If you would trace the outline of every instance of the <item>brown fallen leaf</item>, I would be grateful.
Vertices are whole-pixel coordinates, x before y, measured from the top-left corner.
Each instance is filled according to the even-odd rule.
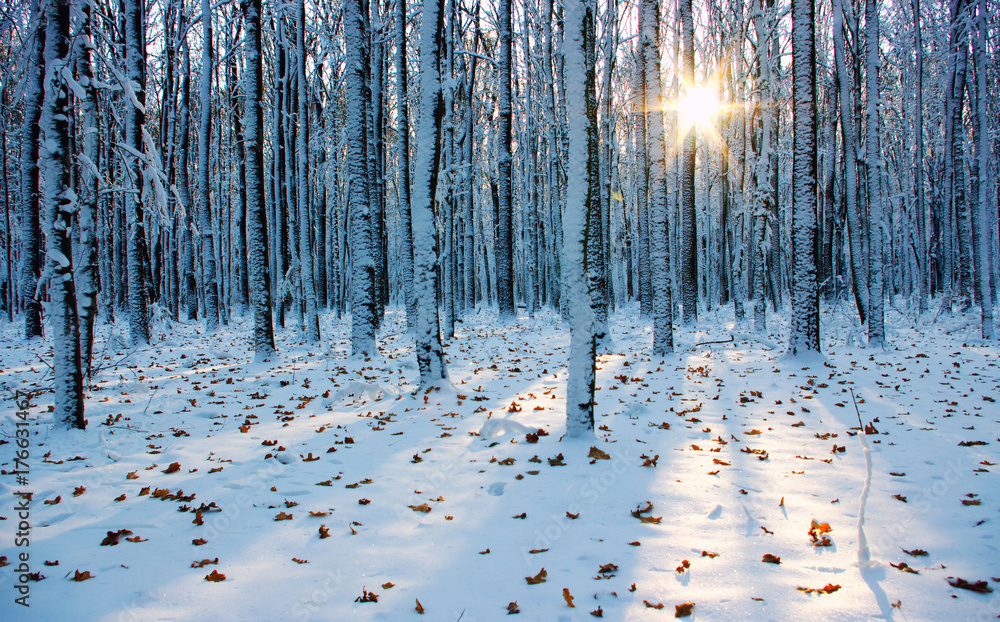
[[[363,602],[361,603],[370,602],[378,602],[378,595],[372,592],[368,592],[363,586],[363,595],[355,599],[355,602]]]
[[[101,546],[114,546],[118,544],[121,537],[131,535],[134,533],[130,530],[126,529],[121,529],[116,532],[110,531],[107,532],[107,536],[101,541]]]
[[[574,598],[571,594],[568,588],[563,588],[562,593],[563,597],[567,603],[568,607],[575,608],[575,604],[573,602]]]
[[[508,615],[520,613],[518,605],[516,601],[511,601],[506,608],[508,613]]]
[[[321,511],[311,511],[309,512],[310,516],[318,517],[322,517],[330,515],[329,514],[329,512]]]
[[[690,560],[682,560],[681,564],[675,569],[678,574],[683,574],[690,566]]]
[[[919,572],[911,567],[905,562],[900,562],[899,564],[895,564],[890,562],[890,565],[904,572],[915,574],[919,574]]]
[[[595,610],[591,611],[590,614],[595,617],[602,618],[603,616],[603,610],[600,606]]]
[[[918,548],[910,550],[900,549],[905,553],[914,557],[924,556],[928,556],[930,554],[926,551]]]
[[[766,563],[777,564],[781,564],[780,557],[772,554],[765,554],[762,559],[762,562]]]
[[[951,586],[979,593],[991,593],[993,590],[988,585],[987,581],[983,580],[971,582],[961,578],[955,578],[949,577],[948,582]]]
[[[647,608],[651,608],[653,609],[660,610],[664,608],[666,606],[661,603],[652,604],[647,600],[643,600],[643,602]]]
[[[822,588],[810,588],[798,587],[797,590],[806,593],[831,594],[839,590],[842,587],[838,584],[828,584]]]
[[[168,468],[162,471],[164,474],[168,474],[176,472],[180,470],[181,466],[179,462],[174,462],[169,465]]]
[[[692,614],[695,603],[693,602],[686,602],[675,606],[675,618],[678,618],[690,616]]]
[[[547,572],[543,567],[534,577],[528,576],[525,577],[526,581],[528,585],[534,585],[546,582]]]
[[[279,521],[292,520],[294,515],[288,514],[282,511],[274,517],[273,521]]]
[[[568,511],[566,513],[566,517],[570,519],[575,519],[579,518],[580,514],[580,513],[573,514]]]
[[[417,613],[421,615],[425,613],[425,609],[424,608],[420,602],[419,599],[415,599],[416,603],[415,609]]]
[[[126,494],[123,493],[123,494],[118,497],[115,498],[114,501],[119,502],[126,500]]]
[[[407,506],[412,510],[416,512],[427,513],[431,512],[432,508],[426,503],[417,506],[413,505]]]
[[[137,479],[140,477],[137,475],[137,471],[133,471],[128,473],[127,472],[126,479],[131,480]]]
[[[76,486],[73,495],[74,497],[78,497],[83,494],[86,490],[86,487],[82,486],[78,486],[77,488]]]
[[[549,548],[544,548],[542,549],[533,549],[529,550],[529,554],[537,554],[549,551]]]
[[[196,546],[200,546],[206,544],[207,544],[207,540],[206,540],[202,538],[197,538],[192,540],[192,544]]]
[[[218,572],[218,570],[214,570],[208,575],[206,575],[205,580],[211,582],[221,582],[226,580],[226,575]]]
[[[610,460],[609,454],[595,446],[592,446],[587,457],[596,460]]]
[[[213,560],[205,559],[191,563],[191,568],[201,568],[207,565],[217,565],[219,561],[218,557]]]
[[[391,582],[386,582],[381,585],[382,588],[386,590],[393,588],[395,584]]]
[[[71,579],[73,581],[80,582],[96,577],[89,572],[91,571],[83,571],[82,573],[77,569],[74,575]]]
[[[298,564],[305,564],[309,563],[308,560],[296,558],[294,557],[293,556],[292,561]]]
[[[319,538],[324,539],[330,537],[329,530],[324,524],[319,527]],[[352,527],[352,532],[354,531]]]
[[[645,516],[652,512],[653,506],[652,502],[647,501],[647,505],[645,508],[641,508],[641,504],[637,506],[636,510],[631,511],[631,514],[642,522],[652,524],[660,524],[662,517]]]
[[[61,501],[61,496],[57,496],[55,499],[49,500],[45,500],[44,503],[46,505],[55,505],[60,503]]]
[[[719,554],[714,552],[702,551],[701,555],[704,557],[714,558],[719,556]]]

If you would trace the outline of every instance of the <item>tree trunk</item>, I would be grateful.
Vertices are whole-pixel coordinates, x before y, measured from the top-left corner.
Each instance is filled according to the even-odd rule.
[[[365,72],[368,65],[364,18],[362,14],[361,0],[346,0],[344,7],[344,20],[348,51],[346,80],[347,94],[347,113],[349,209],[349,242],[352,266],[351,283],[351,301],[352,313],[351,336],[352,350],[355,356],[368,357],[377,353],[375,341],[376,312],[374,292],[375,282],[374,255],[372,251],[372,228],[368,189],[367,124],[366,111],[369,104],[365,97]]]
[[[879,19],[876,0],[866,0],[865,20],[866,24],[866,160],[868,203],[869,207],[868,234],[869,238],[868,255],[869,296],[868,337],[870,347],[884,347],[885,341],[884,316],[883,237],[882,221],[883,213],[881,182],[883,163],[880,145],[880,127],[878,106],[879,96]]]
[[[317,343],[321,340],[320,333],[315,283],[313,256],[311,243],[313,220],[310,216],[308,194],[310,161],[308,148],[309,128],[308,112],[309,104],[308,86],[306,73],[305,30],[305,0],[299,0],[297,8],[297,68],[298,102],[297,117],[298,123],[296,153],[298,161],[297,200],[299,216],[299,245],[301,286],[305,303],[305,314],[303,330],[303,337],[306,342]]]
[[[201,244],[206,331],[211,333],[217,330],[219,321],[219,293],[216,270],[215,249],[211,205],[210,163],[209,159],[211,138],[211,80],[213,68],[213,50],[212,11],[210,0],[201,0],[203,36],[202,49],[202,63],[200,88],[201,112],[198,141],[199,229]]]
[[[512,135],[512,24],[512,0],[499,0],[498,16],[499,22],[499,58],[497,64],[497,72],[499,81],[498,114],[498,163],[499,221],[494,224],[496,228],[496,250],[497,294],[500,319],[513,319],[516,315],[513,286],[512,157],[511,149]]]
[[[147,281],[147,261],[145,223],[143,203],[144,187],[142,169],[144,165],[142,161],[146,94],[145,12],[143,0],[125,0],[125,29],[124,34],[126,69],[126,81],[122,86],[131,96],[125,96],[125,127],[124,144],[134,152],[125,157],[126,167],[125,175],[131,183],[131,188],[125,192],[125,209],[127,228],[127,259],[129,320],[131,339],[134,346],[148,345],[150,338]]]
[[[421,390],[448,380],[441,343],[437,307],[437,233],[435,229],[433,205],[437,202],[438,179],[441,172],[441,155],[440,142],[444,112],[444,103],[441,80],[441,58],[444,30],[444,0],[425,0],[420,35],[420,112],[417,136],[417,165],[415,171],[412,196],[412,217],[414,252],[415,292],[418,302],[418,325],[416,335],[416,350]]]
[[[62,76],[70,65],[70,0],[45,0],[44,10],[46,26],[44,57],[45,61],[44,94],[40,125],[43,138],[39,154],[45,180],[42,200],[46,215],[46,250],[51,278],[50,285],[53,338],[53,368],[55,417],[81,429],[86,427],[76,291],[73,276],[72,232],[74,213],[77,208],[72,181],[69,122],[71,114],[68,95],[69,89]]]
[[[667,201],[665,139],[662,90],[659,56],[660,37],[659,20],[659,2],[655,0],[643,0],[639,16],[645,96],[643,105],[648,121],[648,141],[646,147],[649,163],[649,182],[652,195],[649,210],[651,277],[653,293],[653,354],[662,356],[673,352],[673,337],[672,332],[673,308],[669,283],[670,262],[667,223]]]
[[[242,0],[241,7],[245,24],[245,55],[246,61],[243,90],[245,95],[244,112],[246,116],[244,141],[246,156],[247,202],[247,228],[249,252],[249,287],[254,318],[253,343],[256,362],[271,359],[275,349],[272,315],[272,296],[264,185],[263,154],[263,80],[261,38],[261,0]]]
[[[977,91],[978,97],[976,127],[976,147],[979,171],[978,198],[978,213],[974,214],[978,255],[976,277],[977,292],[981,307],[981,331],[983,339],[990,340],[995,339],[993,308],[993,294],[990,283],[993,270],[993,230],[991,212],[995,207],[990,204],[990,183],[993,179],[993,173],[990,168],[990,151],[987,109],[988,100],[986,55],[987,37],[987,26],[986,19],[987,5],[985,0],[979,0],[979,7],[976,23],[978,33],[974,48],[974,60],[976,68]]]
[[[401,235],[401,267],[408,331],[415,332],[417,327],[417,302],[414,290],[414,266],[412,224],[410,190],[409,95],[408,87],[406,26],[407,0],[397,0],[395,19],[395,42],[396,46],[395,67],[397,87],[397,168],[398,206]]]
[[[686,133],[678,139],[681,141],[681,171],[679,184],[681,196],[681,258],[681,301],[683,305],[682,322],[689,326],[698,321],[698,243],[695,204],[695,161],[697,144],[695,127],[679,128]],[[684,89],[693,89],[695,85],[694,79],[694,61],[695,53],[694,30],[691,0],[680,0],[679,9],[682,26],[682,45],[681,75]]]
[[[24,114],[21,137],[20,204],[21,236],[19,287],[24,310],[24,335],[26,339],[43,336],[42,307],[37,290],[42,268],[42,251],[41,216],[38,160],[39,156],[40,130],[39,123],[43,101],[42,76],[45,62],[44,57],[46,30],[38,0],[31,0],[29,20],[29,27],[35,31],[29,41],[28,60],[25,66],[25,77]]]
[[[794,355],[820,351],[820,331],[818,290],[816,276],[817,225],[816,132],[816,110],[815,13],[814,0],[792,0],[793,112],[792,234],[792,313],[788,353]]]
[[[100,155],[98,102],[91,56],[94,45],[92,34],[93,0],[77,0],[81,17],[80,31],[75,43],[81,94],[79,104],[82,120],[84,137],[83,153],[81,159],[84,163],[79,169],[80,191],[78,220],[79,226],[80,263],[76,275],[79,315],[80,349],[87,380],[91,375],[99,278],[97,216],[98,218]]]

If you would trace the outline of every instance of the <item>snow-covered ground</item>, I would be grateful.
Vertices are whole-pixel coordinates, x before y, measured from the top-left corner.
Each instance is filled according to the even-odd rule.
[[[200,323],[157,324],[152,348],[133,352],[108,326],[100,329],[98,387],[87,399],[88,429],[78,432],[52,420],[50,392],[31,400],[28,485],[15,481],[15,391],[48,386],[50,342],[21,343],[17,326],[3,325],[0,378],[6,399],[0,420],[0,552],[11,564],[0,569],[0,620],[399,620],[418,616],[417,600],[429,620],[498,620],[514,607],[528,620],[655,620],[671,618],[680,604],[694,603],[692,620],[985,620],[1000,617],[1000,347],[979,341],[976,318],[940,317],[932,326],[890,310],[887,352],[861,347],[859,330],[837,314],[824,316],[824,357],[810,360],[784,358],[785,319],[772,315],[770,335],[733,328],[722,311],[703,320],[709,330],[678,329],[676,355],[650,358],[651,326],[632,306],[612,316],[613,344],[598,359],[595,438],[562,441],[568,328],[550,313],[502,326],[488,312],[467,318],[446,348],[452,387],[416,394],[417,369],[400,310],[393,310],[379,336],[381,356],[365,361],[348,358],[348,325],[322,320],[327,346],[298,344],[295,330],[280,332],[277,360],[253,364],[246,320],[206,337]],[[18,555],[26,550],[43,580],[30,582],[30,610],[15,604]],[[16,547],[18,491],[32,491],[30,547]],[[951,586],[958,579],[986,582],[987,594]],[[94,577],[76,583],[77,571]]]

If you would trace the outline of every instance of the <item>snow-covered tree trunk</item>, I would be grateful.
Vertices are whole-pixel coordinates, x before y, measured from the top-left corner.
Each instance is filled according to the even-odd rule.
[[[814,0],[792,0],[793,114],[792,229],[792,315],[790,323],[789,353],[794,355],[820,351],[820,331],[818,285],[816,275],[817,220],[816,135],[816,94],[815,13]]]
[[[215,242],[211,206],[210,157],[212,108],[211,83],[214,63],[211,0],[201,0],[203,42],[202,43],[202,63],[200,89],[201,113],[198,138],[199,234],[201,245],[206,328],[209,333],[217,331],[219,320],[219,294],[215,254]]]
[[[681,237],[680,241],[681,299],[683,306],[682,322],[686,325],[693,325],[698,319],[698,244],[695,202],[695,183],[696,129],[693,125],[683,128],[679,124],[678,128],[687,133],[680,137],[681,147],[680,199],[681,203]],[[681,21],[682,41],[681,77],[684,89],[694,89],[694,64],[695,50],[692,0],[679,0],[679,9]]]
[[[275,349],[273,329],[271,297],[272,296],[264,184],[263,153],[263,81],[261,35],[261,0],[242,0],[241,5],[245,26],[245,57],[246,61],[243,90],[246,97],[243,108],[245,115],[245,134],[244,139],[246,158],[247,204],[247,226],[249,261],[249,288],[254,319],[253,344],[256,361],[271,359]]]
[[[181,90],[178,125],[179,143],[177,183],[181,215],[180,230],[180,256],[183,300],[187,309],[187,321],[197,320],[198,312],[197,286],[194,265],[193,214],[193,207],[188,170],[188,162],[190,147],[190,45],[185,41],[182,45],[183,49],[183,57]]]
[[[306,71],[305,30],[305,0],[298,0],[297,11],[296,44],[298,101],[297,118],[298,122],[296,156],[298,161],[297,200],[299,219],[299,246],[301,286],[305,303],[305,313],[303,331],[303,338],[308,342],[316,343],[320,341],[320,334],[316,294],[312,242],[313,219],[309,215],[309,173],[310,167],[308,141],[309,137],[309,122],[308,118],[309,96]]]
[[[99,124],[97,93],[91,55],[94,49],[92,16],[94,7],[93,0],[77,0],[78,8],[81,17],[80,30],[74,45],[80,85],[79,106],[82,119],[83,143],[82,164],[79,168],[80,190],[78,219],[79,229],[80,262],[75,277],[78,300],[81,352],[86,377],[90,379],[93,353],[95,317],[97,313],[99,272],[97,219],[98,215],[100,155]]]
[[[614,77],[620,30],[617,0],[609,0],[604,19],[604,61],[603,82],[601,90],[601,118],[600,132],[601,154],[600,158],[601,200],[602,255],[605,261],[594,269],[603,283],[605,303],[597,309],[597,324],[606,327],[609,312],[614,308],[616,293],[614,289],[611,270],[613,265],[612,254],[611,212],[612,208],[612,154],[618,151],[612,145],[617,114],[613,112],[614,106]]]
[[[597,117],[596,68],[596,3],[590,3],[584,40],[584,60],[587,78],[585,88],[588,135],[587,184],[588,188],[587,203],[588,214],[587,216],[586,261],[591,303],[594,310],[594,329],[595,344],[600,344],[607,335],[607,312],[608,308],[607,293],[603,276],[603,269],[606,264],[606,259],[603,254],[605,233],[602,226],[603,222],[600,197],[601,189],[599,130]]]
[[[34,31],[28,42],[25,69],[24,113],[21,135],[20,186],[20,204],[21,240],[19,274],[19,289],[24,311],[24,335],[26,339],[43,336],[42,305],[36,294],[42,268],[41,244],[42,240],[38,157],[39,153],[40,131],[39,122],[43,100],[42,76],[44,68],[45,30],[44,20],[38,0],[31,0],[28,26]]]
[[[401,274],[407,317],[407,330],[414,333],[417,326],[417,301],[414,291],[414,269],[410,185],[410,170],[409,117],[406,26],[407,14],[407,0],[397,0],[394,24],[396,49],[395,64],[397,95],[397,178],[399,223],[401,239]]]
[[[881,186],[883,163],[881,150],[880,119],[878,107],[880,94],[879,81],[879,18],[876,0],[866,0],[865,8],[866,38],[866,135],[865,139],[868,204],[869,211],[868,228],[868,278],[869,301],[868,316],[868,339],[870,347],[885,347],[884,314],[883,233],[882,225],[883,209]]]
[[[42,137],[39,159],[44,173],[43,203],[45,212],[47,271],[50,275],[51,317],[53,332],[53,377],[55,389],[55,417],[83,430],[86,426],[76,290],[73,275],[72,227],[77,205],[77,196],[72,185],[69,121],[71,114],[68,95],[69,87],[62,74],[69,71],[70,57],[70,0],[45,0],[44,9],[46,29],[44,54],[45,70],[43,83],[44,97],[40,122]]]
[[[228,65],[233,129],[235,148],[235,164],[237,177],[232,232],[234,236],[232,258],[234,271],[236,303],[240,314],[246,314],[249,298],[249,290],[247,248],[247,203],[246,156],[244,140],[243,115],[242,105],[246,95],[239,90],[237,54],[235,50],[230,50],[229,55],[230,59]],[[235,40],[240,41],[240,24],[236,23]],[[235,22],[236,13],[233,17]]]
[[[441,164],[440,140],[444,113],[444,104],[441,80],[441,54],[444,34],[443,11],[444,0],[425,0],[419,39],[420,51],[419,89],[420,93],[420,113],[417,134],[417,163],[415,168],[411,200],[414,253],[415,291],[418,302],[418,324],[416,334],[416,350],[421,388],[433,386],[448,378],[441,344],[437,304],[437,270],[438,254],[434,215]]]
[[[476,306],[475,267],[475,223],[473,217],[477,169],[474,160],[474,147],[477,109],[474,96],[478,64],[478,58],[473,55],[469,62],[467,90],[468,109],[466,113],[466,136],[464,144],[464,164],[467,168],[465,176],[466,182],[463,194],[463,206],[464,236],[462,264],[464,289],[463,294],[463,309],[472,309]],[[479,25],[479,17],[480,5],[477,1],[474,17],[474,29],[471,52],[476,55],[479,45],[480,34]]]
[[[770,215],[775,211],[774,206],[776,200],[775,191],[771,184],[773,163],[777,160],[773,153],[776,149],[774,128],[776,105],[772,94],[777,91],[773,77],[770,41],[775,37],[770,10],[765,9],[765,0],[758,0],[754,15],[754,25],[758,41],[757,58],[760,98],[760,117],[759,144],[754,172],[753,203],[753,248],[751,256],[751,279],[754,298],[754,329],[759,332],[766,330],[767,250],[767,226]]]
[[[367,60],[364,18],[362,14],[362,0],[347,0],[344,5],[344,20],[348,54],[346,72],[347,106],[346,130],[348,141],[347,157],[349,204],[349,242],[352,266],[351,281],[351,303],[352,311],[351,340],[353,353],[357,356],[370,356],[376,353],[375,334],[375,270],[372,249],[372,228],[368,189],[367,124],[367,102],[365,96],[365,75]]]
[[[497,159],[499,203],[499,221],[493,224],[496,228],[496,251],[497,294],[500,318],[511,319],[516,315],[514,297],[513,260],[512,181],[512,95],[512,0],[499,0],[498,12],[499,28],[499,54],[497,62],[497,71],[499,83],[498,104],[498,154]]]
[[[979,174],[977,209],[973,215],[976,225],[977,272],[976,276],[977,294],[981,307],[981,331],[983,339],[991,340],[995,338],[993,310],[993,294],[990,284],[993,268],[993,220],[990,213],[998,208],[990,203],[992,174],[990,167],[989,119],[987,115],[988,96],[986,55],[987,41],[986,0],[979,0],[976,24],[978,32],[974,47],[974,59],[976,67],[977,97],[976,146]]]
[[[383,118],[381,86],[382,82],[382,38],[378,2],[368,2],[362,11],[365,22],[366,55],[367,69],[365,73],[366,85],[367,143],[367,175],[371,229],[371,246],[373,273],[374,324],[376,329],[380,327],[384,316],[386,281],[386,255],[384,245],[385,218],[384,199],[384,181],[381,176],[383,153]]]
[[[915,135],[913,156],[914,162],[914,180],[915,208],[917,219],[917,230],[916,234],[917,244],[916,252],[919,272],[917,282],[919,311],[924,312],[929,308],[928,302],[930,287],[930,259],[928,250],[926,205],[924,193],[924,131],[923,92],[924,53],[921,26],[921,0],[912,0],[915,55],[915,78],[914,131]]]
[[[3,194],[4,218],[4,256],[3,273],[0,277],[4,280],[0,284],[0,293],[3,305],[7,313],[8,323],[14,323],[14,310],[17,305],[13,259],[13,247],[14,233],[12,227],[11,214],[13,210],[12,201],[11,182],[8,172],[8,160],[5,156],[0,162],[0,190]],[[0,153],[6,154],[8,146],[6,125],[0,122]],[[0,104],[6,106],[8,102],[7,95],[7,89],[0,87]]]
[[[967,40],[967,0],[950,0],[950,39],[948,53],[949,76],[945,96],[945,150],[944,175],[946,212],[943,216],[944,283],[948,298],[945,305],[950,308],[952,297],[957,297],[961,310],[965,311],[970,303],[968,288],[972,281],[962,272],[971,271],[971,266],[965,266],[964,247],[963,214],[968,210],[966,194],[964,141],[965,135],[963,114],[968,51]],[[951,244],[956,244],[959,250],[958,283],[955,283],[955,254]]]
[[[137,346],[148,344],[150,340],[149,303],[146,282],[147,263],[145,219],[143,204],[144,188],[141,156],[144,152],[143,137],[145,120],[146,86],[145,15],[143,0],[124,0],[125,23],[124,36],[126,71],[124,144],[132,152],[125,156],[126,166],[125,175],[132,186],[125,192],[125,209],[127,229],[127,259],[129,324],[132,343]]]
[[[585,50],[588,36],[593,36],[593,0],[565,0],[565,94],[569,144],[566,156],[567,172],[571,176],[567,188],[566,210],[563,219],[564,237],[562,277],[565,281],[571,330],[567,383],[567,437],[578,437],[594,433],[594,397],[596,349],[594,331],[594,317],[587,280],[586,250],[588,222],[588,184],[582,180],[590,158],[589,133],[597,131],[596,127],[591,128],[587,112],[587,88],[594,86],[588,81]]]
[[[864,324],[867,320],[869,307],[869,289],[868,266],[863,241],[863,228],[858,198],[858,175],[856,133],[854,122],[854,91],[852,78],[847,69],[846,55],[847,47],[844,34],[845,26],[845,0],[836,0],[833,15],[833,35],[834,49],[840,93],[840,122],[843,148],[844,187],[842,191],[846,205],[850,255],[850,265],[854,297],[859,314],[860,321]]]
[[[643,0],[639,17],[642,57],[645,75],[645,99],[643,105],[648,121],[648,140],[649,182],[651,194],[649,211],[651,279],[653,294],[653,354],[662,356],[673,352],[672,315],[673,308],[669,280],[670,267],[667,222],[667,202],[665,136],[662,90],[659,55],[660,39],[658,0]]]
[[[633,122],[635,165],[635,237],[636,245],[634,262],[638,273],[638,282],[637,293],[640,304],[640,313],[647,317],[653,314],[653,304],[652,273],[650,267],[649,210],[649,164],[648,141],[646,134],[646,111],[643,106],[646,98],[645,74],[641,59],[642,55],[640,44],[636,56],[639,61],[635,68]]]

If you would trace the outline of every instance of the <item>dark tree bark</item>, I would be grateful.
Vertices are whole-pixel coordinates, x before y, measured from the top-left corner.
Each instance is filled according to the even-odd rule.
[[[820,351],[819,301],[816,274],[817,234],[816,121],[815,0],[792,0],[793,110],[792,243],[792,313],[789,346],[789,353],[794,354]]]
[[[25,74],[24,114],[21,137],[20,203],[21,237],[19,276],[19,287],[24,309],[24,334],[26,339],[42,336],[42,307],[37,292],[42,267],[40,197],[38,160],[40,137],[40,120],[43,98],[42,80],[46,31],[43,17],[38,0],[31,0],[29,26],[35,30],[30,38]]]
[[[272,316],[270,267],[266,215],[263,161],[263,82],[261,36],[261,0],[243,0],[241,4],[246,30],[245,47],[246,64],[244,78],[246,132],[243,138],[246,152],[247,208],[247,221],[249,253],[249,286],[254,319],[253,340],[255,359],[261,361],[271,358],[275,349]]]

